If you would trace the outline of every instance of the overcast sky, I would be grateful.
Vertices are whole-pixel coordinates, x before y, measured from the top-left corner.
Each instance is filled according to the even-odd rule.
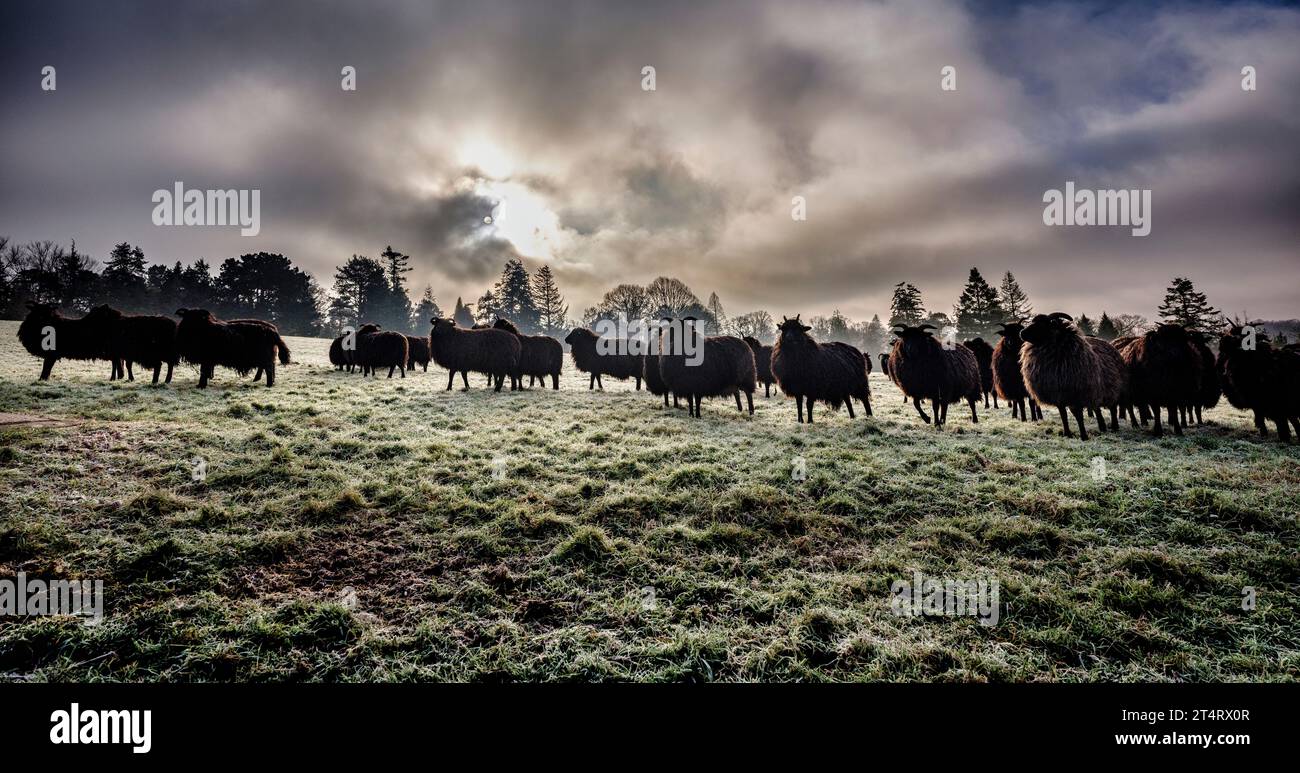
[[[614,284],[678,276],[702,297],[718,291],[728,313],[885,315],[894,283],[913,281],[931,309],[949,311],[972,265],[993,282],[1010,268],[1039,309],[1152,315],[1171,276],[1188,275],[1222,309],[1273,318],[1300,316],[1300,10],[1269,5],[901,2],[428,2],[7,2],[0,13],[6,31],[0,71],[0,232],[17,240],[70,239],[102,261],[116,241],[140,244],[151,262],[210,260],[256,251],[283,252],[329,287],[334,267],[355,252],[376,257],[387,243],[413,255],[413,296],[430,283],[443,307],[481,295],[509,256],[552,266],[576,317]],[[153,192],[179,181],[196,188],[260,188],[262,233],[242,238],[237,228],[154,227]],[[1071,180],[1083,188],[1151,189],[1152,234],[1140,239],[1125,228],[1043,226],[1043,192]],[[957,91],[939,88],[944,65],[957,67]],[[57,69],[57,91],[41,91],[41,67]],[[339,87],[345,65],[357,68],[357,91]],[[1243,91],[1241,69],[1257,68],[1257,91]],[[806,197],[807,220],[791,219],[793,196]],[[656,67],[656,91],[641,89],[646,65]]]

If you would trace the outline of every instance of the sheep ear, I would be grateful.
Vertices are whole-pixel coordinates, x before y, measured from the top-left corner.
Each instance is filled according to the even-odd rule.
[[[188,309],[184,308],[179,308],[176,312],[177,317],[178,316],[183,316],[187,313]]]
[[[806,332],[812,329],[811,326],[800,324],[800,328],[805,332]]]

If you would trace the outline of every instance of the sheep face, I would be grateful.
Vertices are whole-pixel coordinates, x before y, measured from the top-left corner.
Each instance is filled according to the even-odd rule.
[[[923,353],[930,353],[941,351],[942,347],[930,331],[936,328],[932,325],[925,323],[917,326],[898,325],[893,331],[904,353],[913,356]]]
[[[783,322],[777,326],[779,345],[788,351],[796,347],[815,344],[807,332],[812,328],[800,322],[800,315],[796,315],[792,320],[783,316]]]
[[[1019,343],[1022,339],[1023,325],[1017,321],[1000,326],[1000,329],[996,331],[998,335],[1012,343]]]
[[[1069,315],[1061,312],[1056,312],[1049,315],[1037,314],[1033,321],[1021,331],[1021,339],[1036,346],[1049,346],[1066,338],[1079,336],[1079,332],[1072,319]]]
[[[432,326],[431,334],[436,335],[440,333],[444,333],[457,327],[456,323],[453,319],[439,318],[434,318],[431,320]]]
[[[516,326],[508,320],[504,318],[498,318],[492,327],[496,329],[500,329],[518,335],[521,333]]]
[[[381,329],[380,325],[373,323],[368,323],[361,326],[357,331],[358,334],[367,334],[379,332]]]

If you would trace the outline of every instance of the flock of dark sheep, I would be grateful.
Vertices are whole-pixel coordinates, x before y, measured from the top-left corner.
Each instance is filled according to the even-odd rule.
[[[1069,315],[1058,312],[1000,326],[996,347],[978,338],[961,343],[941,343],[928,324],[895,327],[891,353],[880,355],[880,367],[927,424],[946,425],[948,405],[965,401],[976,424],[980,399],[997,409],[999,396],[1021,421],[1042,419],[1041,405],[1057,407],[1065,436],[1072,437],[1071,415],[1083,440],[1088,438],[1085,413],[1097,421],[1098,432],[1117,431],[1123,414],[1133,427],[1152,425],[1156,437],[1168,426],[1178,435],[1223,396],[1237,409],[1251,411],[1260,434],[1267,437],[1270,420],[1283,442],[1300,433],[1300,345],[1274,348],[1266,338],[1230,323],[1221,336],[1217,357],[1202,335],[1172,324],[1109,342],[1082,334]],[[849,344],[816,342],[798,316],[783,319],[771,347],[749,337],[701,335],[691,318],[660,327],[653,354],[635,354],[630,341],[615,341],[606,352],[595,332],[578,327],[565,338],[575,367],[589,376],[589,389],[603,389],[602,376],[633,381],[675,407],[685,397],[690,416],[699,417],[703,398],[734,397],[737,409],[753,414],[753,395],[760,383],[769,397],[772,384],[796,400],[798,421],[813,423],[813,406],[819,402],[854,416],[854,399],[872,416],[869,380],[873,360]],[[178,309],[179,323],[169,317],[125,314],[108,306],[98,306],[79,319],[65,317],[53,305],[33,303],[17,334],[25,349],[44,361],[40,378],[46,380],[58,359],[109,360],[112,379],[134,380],[133,365],[151,369],[156,384],[167,365],[166,383],[180,360],[199,366],[199,388],[206,387],[217,365],[274,384],[276,365],[290,363],[290,350],[273,324],[259,320],[221,320],[203,309]],[[429,337],[409,336],[368,324],[331,342],[328,359],[336,369],[372,375],[388,367],[388,377],[434,363],[449,371],[448,391],[459,371],[466,391],[470,372],[486,374],[490,385],[499,393],[508,377],[512,390],[523,389],[522,377],[558,389],[564,348],[552,337],[524,335],[507,319],[466,329],[449,319],[434,318]]]

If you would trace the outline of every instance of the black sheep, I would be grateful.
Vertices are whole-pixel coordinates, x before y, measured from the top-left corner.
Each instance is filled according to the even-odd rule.
[[[672,323],[672,318],[664,318],[654,334],[655,338],[655,346],[653,350],[642,358],[643,366],[643,377],[647,390],[654,395],[663,397],[665,408],[669,406],[669,395],[672,394],[672,405],[675,409],[680,407],[678,395],[673,394],[663,379],[660,367],[660,359],[658,355],[663,349],[666,326]]]
[[[566,336],[565,343],[570,346],[570,353],[578,370],[590,374],[589,390],[598,388],[603,390],[602,376],[609,376],[621,380],[634,379],[637,392],[641,389],[644,370],[644,355],[628,353],[641,344],[625,339],[607,339],[602,343],[596,332],[583,328],[575,328]],[[613,351],[603,352],[599,350],[606,347]]]
[[[997,394],[993,386],[993,374],[992,367],[993,347],[981,338],[977,337],[962,343],[974,353],[978,364],[982,391],[984,400],[984,407],[988,410],[990,403],[990,394],[992,394],[992,407],[995,409],[999,407],[997,403]]]
[[[519,368],[521,349],[518,337],[506,331],[489,328],[467,329],[459,328],[453,319],[433,318],[430,339],[434,363],[449,370],[448,392],[452,389],[455,373],[461,372],[465,392],[469,389],[467,372],[486,373],[495,383],[495,391],[500,392],[506,377],[510,378],[512,391],[520,387]]]
[[[355,334],[346,334],[333,339],[329,349],[329,360],[336,370],[341,371],[345,369],[352,373],[355,366]]]
[[[106,305],[98,308],[110,322],[110,353],[113,363],[111,379],[125,377],[129,380],[134,380],[132,364],[137,364],[154,370],[152,383],[157,384],[161,375],[161,366],[167,364],[166,384],[171,382],[174,368],[179,362],[176,340],[177,323],[169,317],[152,315],[127,315]]]
[[[1144,409],[1149,408],[1153,414],[1153,432],[1157,437],[1163,434],[1160,415],[1160,407],[1167,409],[1168,421],[1177,435],[1183,434],[1182,410],[1198,401],[1201,385],[1201,355],[1192,345],[1189,335],[1182,326],[1174,324],[1162,324],[1123,347],[1122,356],[1128,370],[1130,400]]]
[[[1000,395],[1012,408],[1012,418],[1018,417],[1022,421],[1042,419],[1041,410],[1026,388],[1021,374],[1020,351],[1023,342],[1020,336],[1024,326],[1018,322],[1010,322],[999,326],[998,334],[1001,338],[993,350],[991,366],[995,395]]]
[[[1290,423],[1300,435],[1300,353],[1290,349],[1274,350],[1269,342],[1258,335],[1253,349],[1244,348],[1245,332],[1240,325],[1232,324],[1220,339],[1218,363],[1223,394],[1233,406],[1253,413],[1255,425],[1262,437],[1268,437],[1267,420],[1276,424],[1279,439],[1285,442],[1291,439]]]
[[[799,423],[803,422],[805,400],[808,408],[808,422],[813,423],[814,402],[821,401],[838,410],[841,404],[846,405],[850,418],[854,418],[852,399],[861,399],[866,415],[872,415],[869,384],[864,355],[853,346],[836,342],[820,344],[807,335],[811,327],[801,323],[798,315],[793,319],[784,318],[778,329],[778,337],[773,346],[771,366],[773,375],[782,391],[796,399]]]
[[[275,332],[279,342],[279,360],[281,365],[287,365],[290,361],[290,351],[287,345],[279,335],[277,326],[273,323],[264,320],[248,318],[246,319],[224,320],[228,323],[257,325],[265,327]],[[252,380],[255,382],[261,379],[263,372],[263,368],[257,368]]]
[[[942,427],[946,422],[947,406],[965,399],[968,403],[972,414],[972,423],[979,423],[975,404],[981,394],[979,367],[973,352],[960,344],[948,349],[930,333],[934,326],[926,323],[919,326],[900,325],[893,331],[897,338],[888,363],[896,383],[907,397],[911,398],[916,411],[927,424],[931,421],[921,406],[921,400],[930,400],[936,428]]]
[[[775,381],[771,369],[772,346],[762,344],[757,339],[747,335],[742,339],[751,348],[755,360],[757,381],[765,387],[765,397],[770,397],[770,387]]]
[[[552,379],[553,390],[559,390],[558,381],[562,371],[563,347],[556,339],[545,335],[523,335],[508,319],[498,318],[493,327],[513,334],[519,339],[521,347],[520,360],[520,376],[528,375],[530,379],[529,386],[533,386],[535,380],[540,380],[544,388],[547,375]]]
[[[743,410],[740,399],[740,392],[746,393],[749,415],[753,415],[753,393],[756,387],[756,376],[754,356],[750,346],[741,339],[731,336],[704,336],[699,333],[695,319],[687,316],[678,324],[670,325],[665,336],[665,342],[658,355],[660,374],[665,385],[676,396],[686,396],[688,403],[688,413],[699,419],[701,413],[701,402],[704,397],[734,396],[738,410]]]
[[[430,340],[428,336],[415,336],[407,335],[409,355],[407,365],[407,370],[414,370],[417,364],[421,366],[423,371],[427,372],[431,356]]]
[[[80,319],[65,318],[55,305],[28,301],[28,313],[19,328],[17,335],[26,351],[44,361],[39,379],[48,381],[53,365],[60,359],[87,360],[100,359],[114,361],[110,353],[111,316],[104,311],[107,307],[96,308]]]
[[[206,310],[181,308],[176,313],[181,319],[177,329],[177,345],[180,356],[187,361],[200,366],[199,388],[206,388],[216,366],[230,367],[242,376],[255,369],[266,372],[266,386],[273,387],[277,357],[287,364],[289,353],[277,331],[267,323],[227,322],[219,320]]]
[[[388,378],[392,377],[394,370],[399,370],[404,379],[410,356],[408,339],[406,335],[393,331],[383,331],[378,324],[368,323],[357,329],[355,360],[362,368],[363,375],[376,376],[378,368],[388,367]]]
[[[1084,410],[1089,409],[1096,414],[1100,430],[1106,430],[1101,411],[1102,406],[1112,406],[1112,425],[1116,426],[1118,406],[1124,398],[1127,380],[1119,353],[1106,342],[1084,336],[1067,313],[1056,312],[1049,315],[1040,314],[1020,333],[1023,344],[1020,351],[1021,375],[1029,393],[1040,405],[1057,405],[1066,438],[1071,436],[1067,411],[1073,413],[1079,428],[1081,439],[1087,440],[1087,431],[1084,425]]]
[[[879,355],[880,367],[881,373],[892,380],[892,376],[889,370],[888,363],[889,355],[882,351]]]

